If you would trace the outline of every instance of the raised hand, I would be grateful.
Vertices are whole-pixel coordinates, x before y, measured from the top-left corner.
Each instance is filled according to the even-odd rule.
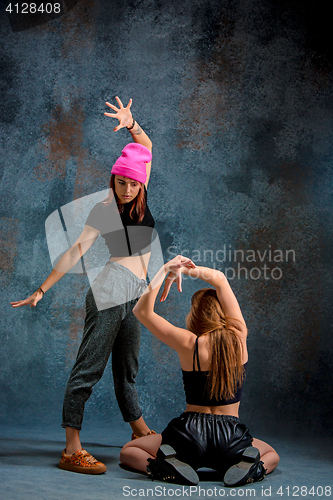
[[[30,307],[34,307],[37,305],[38,301],[42,299],[43,295],[43,293],[41,291],[37,290],[36,292],[26,299],[25,300],[15,301],[10,303],[14,308],[21,307],[21,306],[30,305]]]
[[[116,98],[119,108],[112,104],[106,101],[106,105],[116,112],[114,113],[109,113],[105,112],[104,115],[110,117],[119,119],[119,125],[114,128],[113,131],[117,131],[125,127],[130,127],[133,121],[132,114],[130,110],[132,103],[132,99],[129,100],[128,104],[125,108],[117,95]]]
[[[178,291],[181,292],[182,290],[181,286],[182,276],[182,269],[187,268],[196,268],[195,264],[188,258],[179,255],[173,259],[166,264],[166,269],[170,271],[166,279],[164,287],[160,301],[164,301],[167,297],[171,287],[174,282],[176,282]]]

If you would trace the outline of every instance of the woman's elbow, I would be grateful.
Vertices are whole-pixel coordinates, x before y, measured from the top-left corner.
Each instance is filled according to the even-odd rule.
[[[227,279],[225,275],[222,271],[218,270],[216,272],[216,276],[217,280],[219,283],[222,282],[227,281]]]
[[[133,309],[133,313],[138,320],[146,327],[149,322],[149,314],[145,311],[141,310],[140,308],[136,308],[136,305]]]
[[[136,318],[140,320],[141,317],[143,316],[142,311],[142,309],[141,311],[139,306],[135,305],[132,311]]]

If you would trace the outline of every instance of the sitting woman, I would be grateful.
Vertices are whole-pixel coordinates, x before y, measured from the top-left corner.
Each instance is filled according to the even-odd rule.
[[[121,451],[120,460],[123,465],[144,472],[157,479],[184,484],[197,484],[199,480],[195,471],[203,466],[218,471],[226,486],[238,486],[263,479],[265,475],[273,471],[279,463],[279,456],[271,446],[251,436],[247,427],[239,419],[239,408],[248,355],[246,343],[247,329],[237,300],[224,274],[219,271],[203,267],[196,267],[191,260],[180,255],[163,266],[134,308],[134,314],[151,333],[177,352],[182,370],[187,406],[185,412],[170,422],[162,433],[143,437],[126,444]],[[165,301],[173,281],[177,282],[178,290],[181,291],[181,274],[202,279],[214,288],[205,288],[197,291],[192,298],[192,307],[186,319],[187,329],[176,327],[154,312],[155,301],[162,282],[168,273],[161,300]]]

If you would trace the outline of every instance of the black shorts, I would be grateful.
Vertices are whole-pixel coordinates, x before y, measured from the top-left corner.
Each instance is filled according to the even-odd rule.
[[[184,412],[183,414],[169,422],[168,426],[162,431],[162,444],[168,444],[174,448],[177,453],[177,458],[192,466],[196,470],[202,467],[210,468],[218,471],[224,474],[230,466],[240,461],[240,456],[247,447],[252,446],[252,438],[247,427],[240,422],[239,418],[233,416],[209,414],[194,412]]]

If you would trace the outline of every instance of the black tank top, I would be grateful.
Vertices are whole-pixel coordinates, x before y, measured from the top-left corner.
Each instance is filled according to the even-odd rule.
[[[202,406],[221,406],[228,405],[239,402],[241,398],[243,384],[237,386],[235,397],[228,400],[223,398],[218,400],[215,398],[210,398],[207,389],[207,382],[209,371],[201,371],[198,352],[198,337],[197,337],[194,350],[193,359],[193,371],[186,371],[182,370],[184,390],[185,390],[186,400],[187,404]],[[195,370],[195,363],[197,363],[198,371]],[[244,371],[246,368],[246,364],[244,364]]]
[[[126,257],[138,254],[149,253],[152,239],[153,230],[155,223],[147,204],[147,194],[145,189],[146,200],[145,201],[145,214],[142,221],[139,223],[134,214],[134,220],[130,216],[131,203],[127,203],[123,205],[123,210],[120,214],[115,198],[111,203],[107,204],[100,202],[95,205],[90,212],[85,224],[90,226],[100,231],[101,236],[103,237],[112,257]]]

